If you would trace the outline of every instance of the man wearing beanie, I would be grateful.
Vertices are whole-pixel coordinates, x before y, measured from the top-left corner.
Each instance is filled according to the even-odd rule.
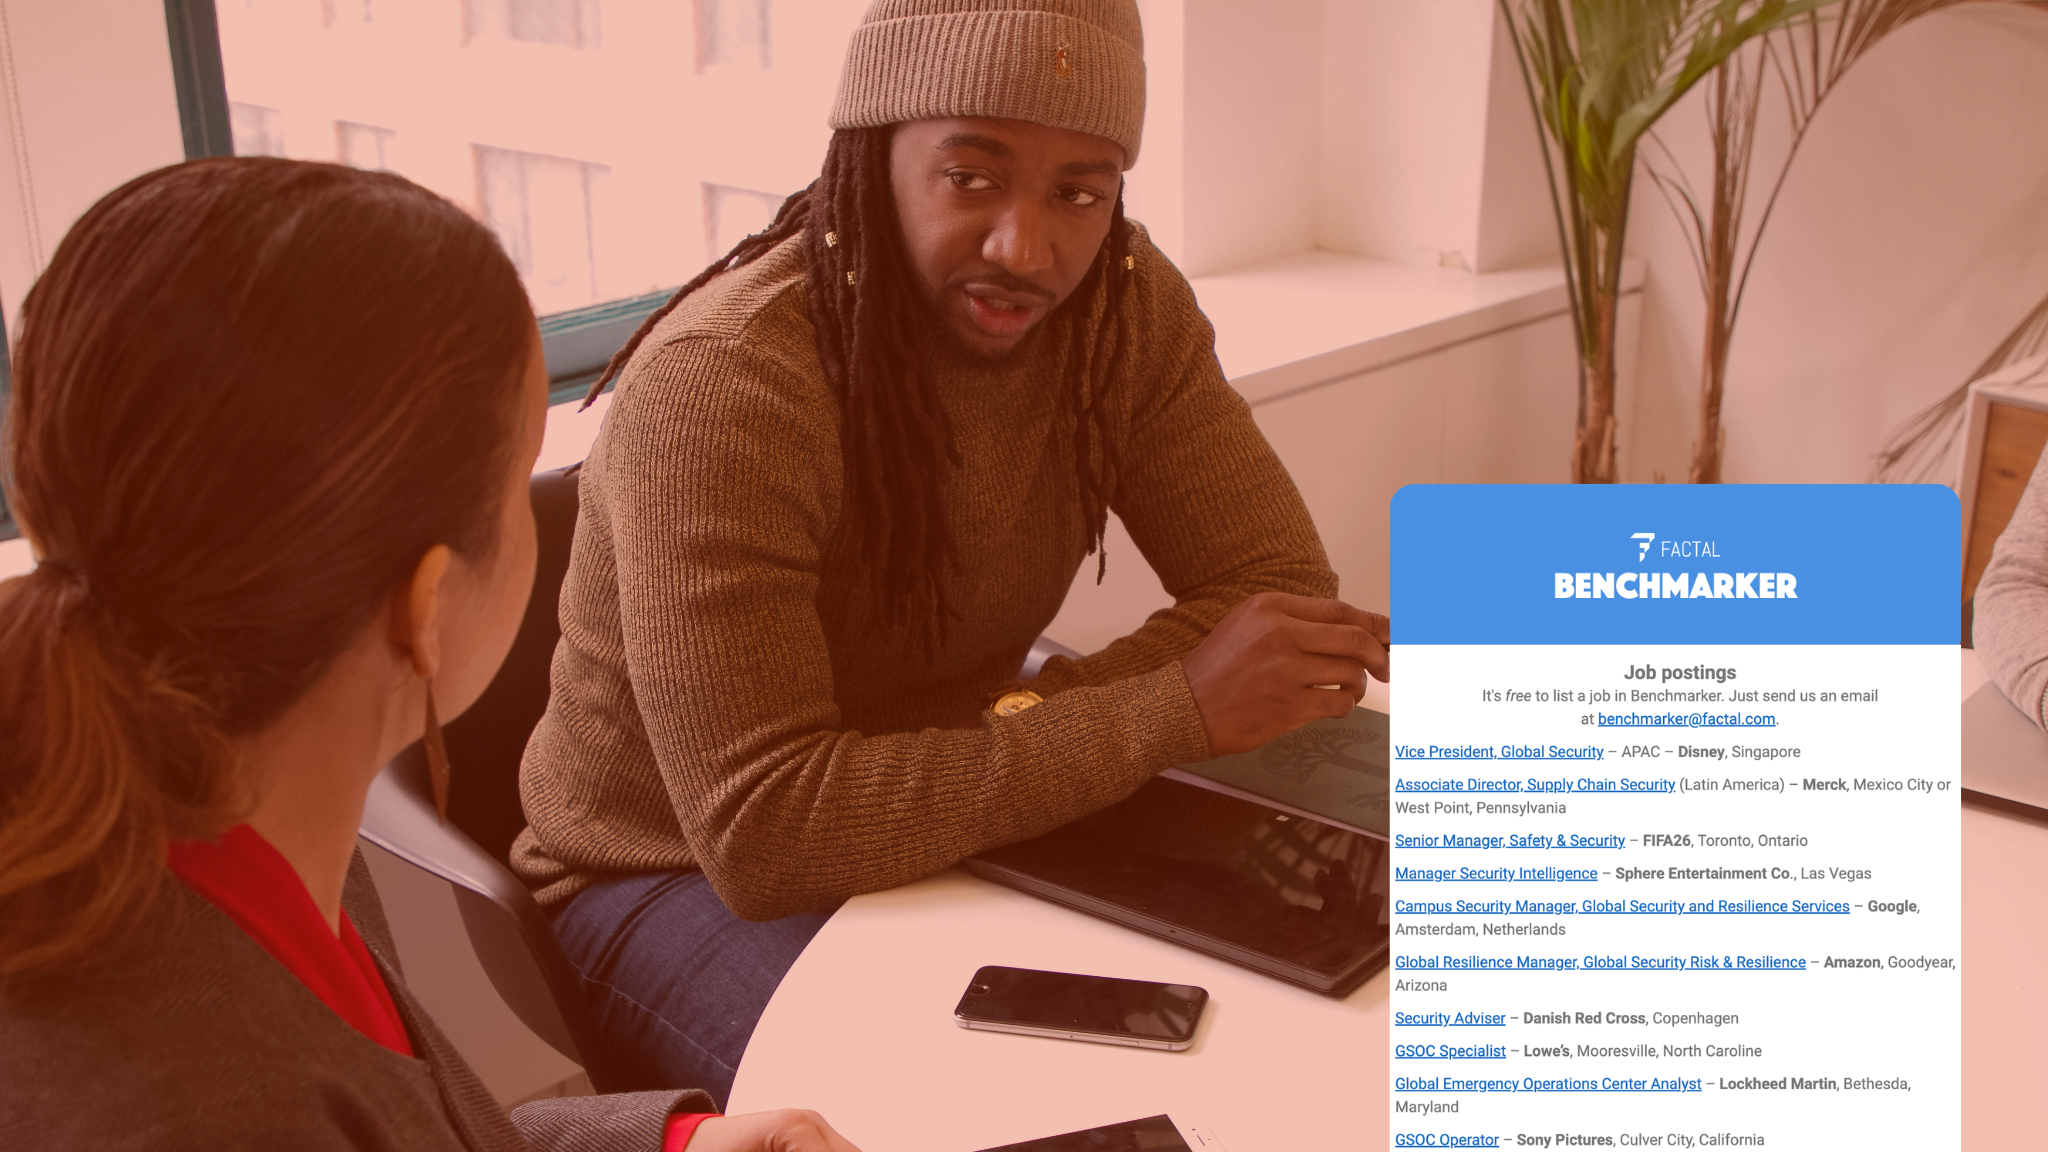
[[[722,1099],[759,1013],[787,968],[839,901],[927,876],[981,850],[1034,836],[1120,800],[1164,768],[1255,747],[1314,718],[1346,714],[1364,690],[1364,670],[1386,677],[1386,621],[1332,600],[1338,583],[1296,490],[1217,365],[1210,328],[1184,278],[1122,213],[1122,175],[1138,158],[1144,107],[1143,39],[1134,0],[877,0],[850,41],[821,177],[786,203],[775,222],[681,289],[612,361],[619,387],[587,465],[548,711],[528,746],[521,784],[529,824],[512,857],[583,973],[606,1041],[657,1083],[700,1084]],[[1028,685],[1013,679],[1115,510],[1176,603],[1085,659],[1052,658]]]

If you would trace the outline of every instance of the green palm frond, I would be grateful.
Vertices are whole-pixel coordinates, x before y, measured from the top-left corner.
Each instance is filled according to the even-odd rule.
[[[1721,411],[1731,347],[1758,250],[1794,162],[1822,106],[1852,68],[1881,40],[1910,23],[1968,0],[1833,0],[1791,11],[1767,12],[1760,8],[1737,21],[1736,34],[1748,30],[1751,48],[1722,55],[1704,103],[1712,160],[1700,195],[1676,157],[1650,136],[1659,153],[1646,168],[1682,226],[1699,274],[1704,304],[1698,429],[1690,477],[1695,482],[1719,482],[1724,461]],[[1965,388],[1960,388],[1898,430],[1880,455],[1874,479],[1922,476],[1945,457],[1960,422]],[[1781,99],[1789,133],[1772,175],[1768,161],[1761,172],[1761,210],[1746,227],[1758,115],[1768,88]],[[2039,308],[1970,380],[2010,361],[2004,358],[2039,338]],[[2043,0],[2002,0],[2037,10],[2048,10]]]
[[[1514,28],[1540,119],[1561,162],[1563,212],[1583,226],[1568,230],[1595,234],[1563,238],[1575,271],[1593,287],[1605,280],[1595,262],[1607,246],[1598,240],[1623,230],[1633,184],[1636,153],[1644,134],[1679,100],[1745,43],[1824,6],[1830,0],[1499,0]]]
[[[1615,311],[1638,146],[1660,117],[1746,43],[1820,9],[1834,0],[1497,0],[1510,28],[1532,106],[1546,138],[1544,154],[1563,255],[1580,361],[1579,429],[1573,468],[1574,479],[1612,479]]]

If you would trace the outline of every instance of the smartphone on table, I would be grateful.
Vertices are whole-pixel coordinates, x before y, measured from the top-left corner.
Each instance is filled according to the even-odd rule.
[[[964,1028],[1174,1051],[1189,1049],[1209,995],[1202,987],[998,966],[978,968],[955,1009],[956,1023]]]
[[[1207,1127],[1173,1115],[1162,1114],[1142,1119],[987,1149],[982,1152],[1224,1152]]]

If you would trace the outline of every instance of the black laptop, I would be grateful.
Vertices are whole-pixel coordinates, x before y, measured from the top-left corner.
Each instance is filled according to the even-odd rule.
[[[1270,805],[1237,788],[1223,791],[1174,779],[1155,779],[1118,804],[1035,839],[982,853],[964,862],[972,873],[1330,995],[1343,996],[1388,964],[1388,879],[1384,778],[1381,768],[1379,818],[1335,822],[1315,817],[1296,804]]]

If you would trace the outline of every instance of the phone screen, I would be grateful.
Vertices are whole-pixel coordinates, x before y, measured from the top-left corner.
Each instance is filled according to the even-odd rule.
[[[995,966],[979,968],[955,1011],[959,1016],[973,1020],[1112,1034],[1178,1042],[1190,1039],[1209,993],[1200,987]]]
[[[1188,1144],[1169,1117],[1162,1115],[988,1149],[982,1152],[1190,1152]]]

